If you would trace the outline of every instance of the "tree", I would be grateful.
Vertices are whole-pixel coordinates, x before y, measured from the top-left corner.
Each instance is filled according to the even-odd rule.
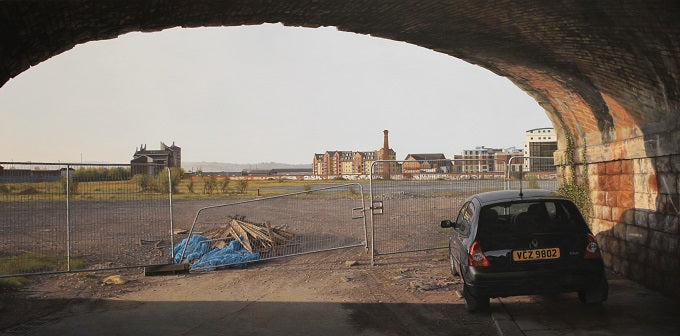
[[[147,174],[136,174],[138,175],[134,175],[132,179],[134,183],[138,185],[142,190],[143,191],[152,191],[154,186],[153,180],[152,176],[151,176]]]
[[[204,194],[212,194],[213,190],[215,190],[217,187],[217,181],[216,177],[211,175],[204,184]]]
[[[244,179],[239,179],[241,180],[238,180],[237,186],[240,193],[245,193],[246,190],[248,185],[248,180]]]
[[[228,177],[225,177],[222,181],[220,185],[220,190],[221,188],[222,193],[226,194],[228,191],[228,187],[230,180]]]
[[[194,188],[193,177],[191,176],[190,175],[187,184],[187,188],[190,193],[194,193],[193,186]]]
[[[173,166],[170,170],[170,182],[168,176],[168,169],[163,169],[157,177],[157,183],[159,186],[161,192],[166,193],[170,191],[169,184],[172,183],[172,194],[178,193],[178,187],[181,180],[180,177],[180,170]]]

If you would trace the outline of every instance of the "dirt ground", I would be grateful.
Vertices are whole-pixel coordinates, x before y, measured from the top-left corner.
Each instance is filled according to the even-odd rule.
[[[463,301],[456,292],[461,290],[460,280],[451,277],[444,251],[434,251],[386,256],[377,259],[377,265],[372,267],[364,248],[350,248],[256,263],[245,269],[234,269],[198,274],[146,277],[137,269],[114,272],[83,273],[35,277],[33,283],[19,291],[1,293],[0,330],[7,335],[48,335],[59,334],[82,335],[128,335],[132,334],[159,335],[387,335],[494,335],[495,331],[488,315],[471,315],[465,312]],[[102,277],[117,273],[129,282],[122,285],[101,285]]]

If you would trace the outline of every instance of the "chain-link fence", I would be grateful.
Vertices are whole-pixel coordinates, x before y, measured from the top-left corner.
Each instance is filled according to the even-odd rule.
[[[475,194],[483,192],[519,188],[521,182],[523,188],[557,190],[557,174],[551,158],[537,158],[480,156],[474,159],[387,161],[373,162],[370,184],[370,192],[372,212],[371,217],[371,256],[445,248],[447,246],[448,230],[441,229],[439,225],[442,220],[455,218],[465,199]]]
[[[192,225],[184,236],[178,236],[177,241],[184,237],[189,242],[196,236],[206,237],[211,246],[205,249],[211,251],[217,248],[223,249],[233,241],[238,240],[249,249],[249,253],[257,254],[256,259],[247,261],[264,260],[302,254],[366,245],[367,239],[367,221],[364,215],[365,204],[363,186],[357,183],[348,184],[311,188],[311,190],[270,197],[238,201],[204,207],[197,211]],[[229,261],[200,262],[194,264],[192,269],[197,271],[244,263],[228,257]],[[175,261],[186,261],[188,254],[185,242],[179,242]]]
[[[0,162],[0,229],[3,233],[0,239],[0,277],[15,275],[119,268],[168,263],[170,259],[171,233],[171,200],[169,174],[167,170],[157,165],[104,164],[100,165],[86,164]],[[138,169],[152,174],[131,174]]]

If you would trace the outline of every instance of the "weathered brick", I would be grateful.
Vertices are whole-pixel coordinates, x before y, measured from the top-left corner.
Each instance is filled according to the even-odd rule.
[[[631,209],[629,208],[634,208],[635,204],[634,199],[634,193],[632,192],[628,192],[624,191],[622,192],[618,192],[617,194],[617,198],[618,206],[624,208]]]
[[[664,227],[663,231],[667,233],[677,235],[679,232],[679,220],[678,216],[674,215],[666,215],[666,217],[664,223]]]
[[[667,194],[677,193],[677,183],[678,175],[673,173],[662,173],[657,175],[658,192],[662,193]]]
[[[606,174],[609,175],[617,175],[621,174],[621,161],[611,161],[606,163]]]
[[[680,155],[674,155],[672,156],[671,157],[671,167],[673,172],[676,173],[680,173]]]
[[[633,160],[624,160],[622,161],[621,162],[621,173],[624,174],[629,175],[633,174]]]
[[[648,229],[643,228],[636,226],[628,226],[625,231],[625,239],[626,241],[634,244],[647,246],[648,242]]]
[[[644,227],[648,227],[648,212],[644,210],[635,210],[635,222],[636,226]]]
[[[655,162],[656,172],[659,173],[663,173],[672,172],[672,170],[670,162],[670,158],[667,156],[661,156],[656,158],[655,157]]]
[[[620,184],[618,190],[627,192],[631,192],[635,190],[634,183],[634,175],[632,174],[621,174],[619,178],[619,182]]]

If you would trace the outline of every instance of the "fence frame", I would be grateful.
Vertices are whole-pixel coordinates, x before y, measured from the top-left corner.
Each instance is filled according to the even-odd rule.
[[[69,162],[65,163],[43,162],[24,162],[0,161],[0,165],[23,166],[59,166],[66,167],[66,196],[65,200],[66,210],[66,228],[66,271],[50,271],[10,274],[0,274],[0,278],[18,277],[22,276],[41,275],[72,273],[113,270],[164,265],[166,264],[143,264],[119,266],[93,269],[83,269],[75,270],[71,269],[71,231],[70,200],[71,202],[70,184],[72,179],[71,172],[71,167],[99,167],[103,166],[110,167],[131,167],[137,165],[164,167],[168,173],[169,191],[169,204],[170,214],[169,223],[170,229],[169,233],[171,246],[174,246],[174,236],[173,232],[174,228],[172,194],[172,175],[169,167],[159,164],[109,163],[77,163]],[[174,258],[174,251],[171,253]]]
[[[320,252],[336,250],[354,247],[363,245],[368,252],[368,233],[366,215],[367,210],[365,203],[365,197],[363,187],[360,183],[350,183],[348,184],[334,185],[310,190],[253,199],[204,207],[197,210],[191,227],[186,238],[188,242],[192,236],[200,214],[205,210],[233,206],[250,203],[255,203],[275,199],[290,197],[298,195],[307,194],[327,190],[351,187],[352,186],[358,186],[360,190],[361,200],[362,205],[361,208],[353,208],[352,211],[361,209],[362,213],[364,236],[364,241],[361,243],[337,247],[322,249],[266,258],[259,259],[256,261],[269,260],[301,255]],[[199,271],[203,269],[249,263],[254,261],[247,261],[238,263],[198,268],[194,271]],[[185,244],[180,255],[180,262],[184,257],[189,244]],[[350,219],[358,219],[356,216]]]
[[[366,210],[370,210],[371,242],[369,251],[371,258],[371,266],[375,265],[375,257],[378,255],[385,255],[443,249],[448,247],[447,246],[424,248],[401,251],[376,254],[375,249],[375,238],[376,234],[374,216],[382,214],[383,206],[382,200],[378,201],[375,200],[373,181],[381,174],[376,174],[375,167],[379,164],[413,162],[405,160],[376,160],[371,164],[369,184],[369,189],[370,207]],[[508,160],[504,171],[470,172],[473,173],[503,173],[503,190],[510,190],[510,179],[512,165],[515,160],[549,159],[554,160],[554,157],[540,157],[518,156],[511,156]],[[454,160],[441,159],[437,160],[414,160],[414,162],[428,162],[439,161],[443,162],[462,161],[472,161],[481,164],[482,159],[458,159]],[[524,182],[524,174],[528,172],[521,170],[522,173],[520,183]],[[375,206],[377,201],[380,206]],[[377,214],[376,210],[381,210]],[[523,161],[522,169],[525,164]]]

